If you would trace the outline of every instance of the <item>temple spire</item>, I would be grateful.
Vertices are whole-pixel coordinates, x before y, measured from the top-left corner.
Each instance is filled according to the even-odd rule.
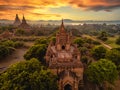
[[[22,23],[26,24],[26,20],[24,16],[23,14],[23,16]]]
[[[22,22],[19,26],[19,27],[26,30],[30,30],[31,28],[27,23],[26,19],[25,18],[23,14],[23,17]]]
[[[18,16],[18,14],[16,14],[15,20],[13,24],[15,25],[13,26],[17,26],[21,24],[20,20]]]
[[[60,26],[60,32],[65,32],[64,23],[62,18],[61,28]]]

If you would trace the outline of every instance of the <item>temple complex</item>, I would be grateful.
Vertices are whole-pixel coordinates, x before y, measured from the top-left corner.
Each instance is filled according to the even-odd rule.
[[[72,41],[73,40],[72,33],[67,33],[65,30],[64,24],[62,19],[62,23],[60,27],[59,31],[56,35],[56,42],[51,41],[48,47],[46,54],[46,63],[49,68],[54,74],[58,76],[58,82],[59,90],[83,90],[81,89],[83,86],[83,72],[84,70],[82,62],[80,60],[81,55],[79,49],[78,51],[77,45],[73,44]]]
[[[13,25],[20,29],[22,29],[26,31],[32,30],[31,29],[30,24],[29,26],[24,16],[23,14],[23,16],[22,23],[20,20],[18,16],[18,14],[16,14],[16,17],[14,22]]]

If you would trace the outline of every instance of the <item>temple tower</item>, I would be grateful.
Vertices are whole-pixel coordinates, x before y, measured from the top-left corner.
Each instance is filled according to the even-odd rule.
[[[23,17],[22,22],[18,27],[25,30],[30,30],[31,28],[27,23],[25,18],[23,14]]]
[[[77,46],[72,43],[72,35],[71,33],[67,33],[64,26],[63,19],[60,27],[59,30],[59,31],[56,35],[56,42],[54,43],[51,41],[48,47],[46,54],[46,63],[49,68],[54,74],[58,76],[58,82],[59,90],[82,90],[79,88],[84,86],[82,86],[83,84],[83,69],[84,71],[83,65],[80,60],[81,54],[80,56],[80,52],[77,47]]]
[[[13,24],[14,26],[18,26],[22,23],[21,22],[19,18],[17,13],[15,19],[15,20]]]

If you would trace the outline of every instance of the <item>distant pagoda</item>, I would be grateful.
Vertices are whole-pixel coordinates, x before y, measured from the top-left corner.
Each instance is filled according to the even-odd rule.
[[[15,20],[13,24],[14,26],[18,26],[22,23],[21,22],[19,18],[17,13],[16,16]]]
[[[18,27],[26,30],[30,30],[31,28],[27,23],[25,18],[23,14],[23,17],[22,22]]]

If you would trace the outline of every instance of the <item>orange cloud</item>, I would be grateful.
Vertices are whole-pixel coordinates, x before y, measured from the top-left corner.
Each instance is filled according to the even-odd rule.
[[[82,8],[88,9],[88,10],[90,9],[97,10],[112,9],[118,7],[120,7],[120,0],[0,0],[0,5],[9,5],[24,6],[28,6],[32,7],[30,6],[43,7],[57,7],[64,6],[68,5],[75,6]]]
[[[0,18],[5,18],[7,17],[9,19],[14,19],[13,15],[15,15],[17,13],[25,14],[26,15],[30,15],[29,17],[31,18],[32,16],[35,20],[35,17],[34,16],[41,16],[46,18],[46,16],[48,20],[49,18],[50,17],[54,18],[63,17],[59,14],[54,14],[50,13],[48,9],[51,8],[53,8],[65,6],[70,6],[74,7],[81,8],[84,10],[92,10],[96,11],[103,10],[109,12],[114,9],[120,7],[120,0],[0,0]],[[5,14],[6,16],[2,15]],[[9,15],[12,14],[11,16]],[[36,17],[37,18],[39,17]]]

